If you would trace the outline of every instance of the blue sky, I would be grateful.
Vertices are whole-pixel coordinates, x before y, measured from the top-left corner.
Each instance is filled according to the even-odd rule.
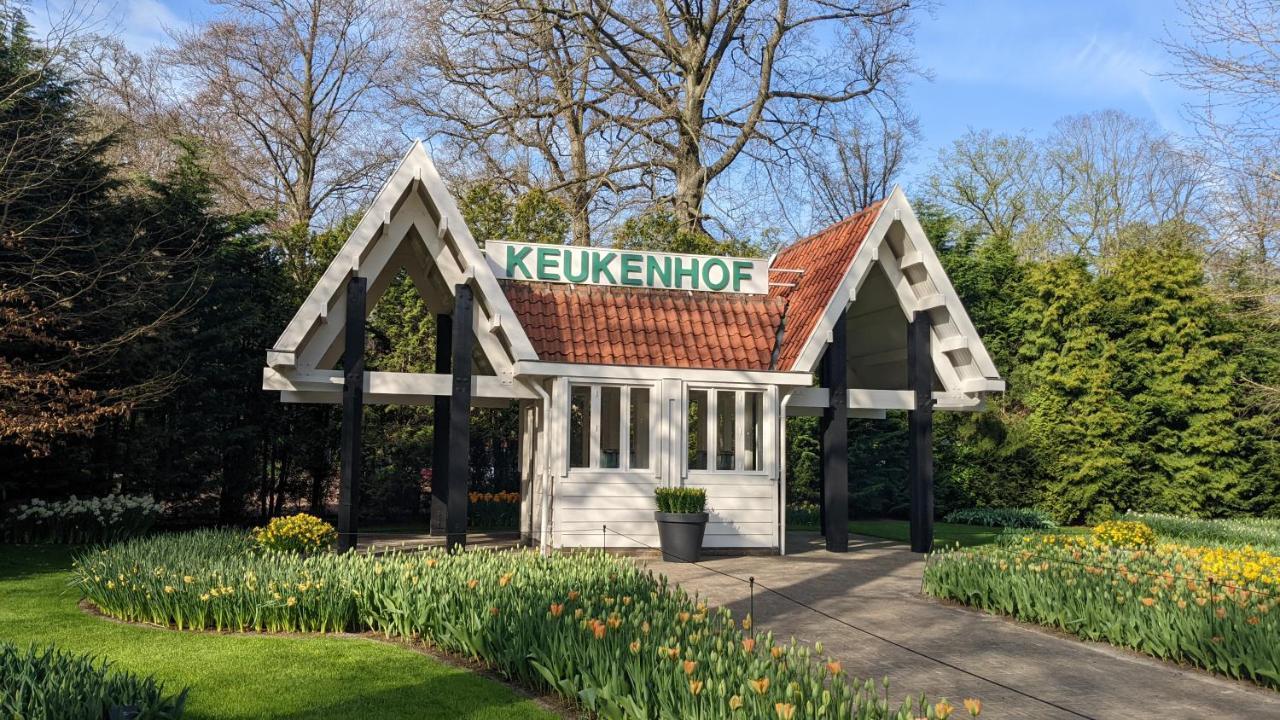
[[[1158,42],[1169,32],[1180,34],[1180,20],[1174,0],[1082,0],[1070,3],[1035,0],[954,0],[920,23],[916,47],[922,65],[932,70],[934,80],[915,82],[908,92],[908,103],[919,116],[923,141],[912,168],[916,173],[933,161],[938,151],[970,128],[1041,134],[1062,116],[1115,108],[1149,120],[1176,135],[1188,131],[1182,116],[1183,105],[1192,99],[1159,74],[1170,69],[1168,55]]]
[[[990,128],[998,131],[1043,133],[1061,116],[1114,108],[1148,119],[1176,135],[1186,130],[1180,111],[1189,98],[1159,74],[1168,69],[1169,58],[1158,42],[1168,31],[1179,32],[1175,0],[1078,0],[1072,3],[1043,0],[951,0],[921,19],[916,41],[917,56],[934,79],[914,81],[906,91],[908,105],[919,115],[923,141],[905,175],[908,185],[936,158],[937,152],[970,128]],[[104,26],[116,30],[136,50],[165,42],[167,30],[200,20],[211,12],[206,0],[99,0],[95,12]],[[72,0],[31,0],[35,17],[58,11]]]

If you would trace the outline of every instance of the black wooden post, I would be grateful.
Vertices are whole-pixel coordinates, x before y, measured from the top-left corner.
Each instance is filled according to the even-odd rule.
[[[912,552],[929,553],[933,544],[934,500],[934,472],[932,446],[933,424],[933,371],[930,344],[930,323],[926,312],[914,312],[908,330],[908,374],[909,386],[914,395],[913,408],[908,414],[909,434],[910,535]]]
[[[446,545],[448,549],[465,545],[467,528],[468,482],[470,473],[469,418],[471,402],[472,356],[474,337],[472,326],[473,299],[471,286],[465,284],[456,285],[452,329],[452,391],[449,404],[448,464],[447,491]]]
[[[443,394],[434,396],[433,417],[434,422],[433,437],[430,528],[432,535],[446,536],[446,528],[449,468],[450,411],[451,397]],[[436,342],[434,372],[438,374],[449,374],[451,370],[452,338],[452,317],[447,314],[436,314]]]
[[[846,312],[841,312],[832,330],[831,339],[822,360],[822,384],[829,392],[829,401],[820,421],[823,457],[822,469],[823,487],[823,530],[826,540],[826,550],[833,552],[846,552],[848,548],[848,521],[849,517],[848,498],[848,369]]]
[[[338,518],[338,548],[341,553],[357,548],[357,531],[362,453],[362,427],[365,333],[365,316],[367,279],[353,275],[348,282],[344,336],[343,373],[343,414],[340,445],[341,461]]]

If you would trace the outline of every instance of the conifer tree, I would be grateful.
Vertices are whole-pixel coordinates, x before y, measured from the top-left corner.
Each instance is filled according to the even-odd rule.
[[[1108,516],[1119,509],[1139,508],[1139,478],[1135,472],[1135,431],[1124,394],[1117,343],[1102,328],[1109,310],[1095,279],[1082,259],[1071,257],[1032,266],[1027,279],[1033,291],[1018,313],[1026,331],[1019,353],[1022,364],[1011,377],[1027,409],[1024,421],[1029,441],[1035,449],[1047,475],[1038,482],[1044,489],[1044,504],[1063,523]]]
[[[1132,441],[1133,473],[1143,479],[1139,509],[1196,515],[1219,515],[1242,508],[1241,475],[1246,466],[1238,454],[1234,389],[1238,366],[1224,353],[1231,341],[1220,309],[1205,283],[1202,258],[1190,240],[1195,229],[1177,222],[1134,229],[1108,272],[1099,279],[1100,291],[1110,309],[1100,322],[1115,342],[1119,384],[1116,389],[1125,398]]]

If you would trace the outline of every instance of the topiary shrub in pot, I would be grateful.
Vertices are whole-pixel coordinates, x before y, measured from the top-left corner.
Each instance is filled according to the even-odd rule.
[[[664,562],[695,562],[699,560],[708,515],[705,511],[706,499],[705,490],[696,488],[658,488],[656,492],[657,508],[655,519],[658,525],[660,541]]]

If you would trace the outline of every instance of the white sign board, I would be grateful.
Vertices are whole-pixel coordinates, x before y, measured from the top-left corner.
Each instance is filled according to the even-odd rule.
[[[487,242],[484,251],[497,278],[525,281],[623,286],[661,289],[763,294],[768,293],[768,259],[759,259],[620,250],[604,248],[525,243]]]

